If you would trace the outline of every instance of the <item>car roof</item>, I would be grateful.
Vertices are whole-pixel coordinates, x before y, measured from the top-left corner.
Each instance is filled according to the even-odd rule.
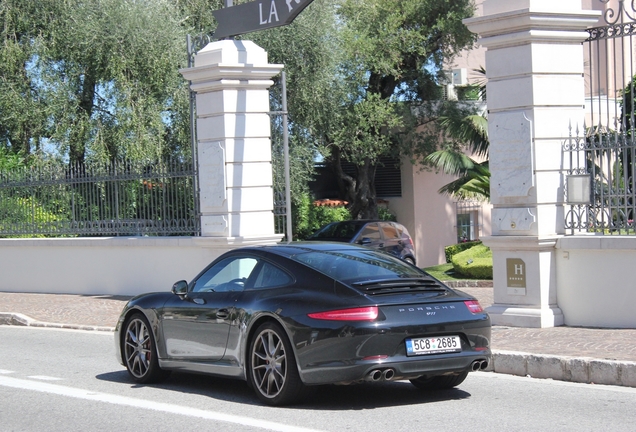
[[[366,247],[348,243],[330,242],[320,242],[312,241],[310,242],[303,242],[281,243],[270,245],[254,246],[237,249],[235,251],[245,251],[249,250],[256,251],[267,252],[278,255],[288,257],[302,253],[317,251],[335,251],[342,252],[358,250],[370,250]]]

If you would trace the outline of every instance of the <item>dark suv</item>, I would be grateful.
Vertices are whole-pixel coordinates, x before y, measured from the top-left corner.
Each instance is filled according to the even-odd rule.
[[[321,228],[309,237],[307,241],[332,241],[354,243],[383,250],[392,254],[412,264],[415,264],[415,252],[413,242],[406,228],[402,225],[396,222],[376,220],[348,220],[350,221],[333,222]]]

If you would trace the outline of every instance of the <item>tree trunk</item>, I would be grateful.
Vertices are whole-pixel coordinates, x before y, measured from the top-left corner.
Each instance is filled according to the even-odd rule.
[[[355,179],[345,173],[342,168],[341,163],[340,149],[334,149],[332,152],[331,164],[337,180],[340,192],[340,198],[349,202],[349,210],[353,219],[376,219],[378,216],[378,211],[374,178],[375,178],[376,167],[374,163],[370,158],[366,158],[362,165],[356,166],[357,174]]]
[[[357,182],[355,190],[355,199],[352,206],[349,209],[354,219],[376,219],[378,216],[378,210],[376,198],[375,179],[376,166],[370,158],[365,158],[364,164],[357,166]]]
[[[81,86],[81,90],[80,99],[77,111],[77,119],[71,134],[69,154],[69,158],[72,165],[83,166],[85,158],[86,146],[90,136],[90,120],[94,106],[95,91],[97,83],[92,71],[88,70],[85,73],[83,82]]]

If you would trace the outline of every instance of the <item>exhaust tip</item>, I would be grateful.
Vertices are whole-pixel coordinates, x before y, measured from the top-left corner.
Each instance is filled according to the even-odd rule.
[[[367,376],[367,379],[371,381],[378,381],[382,378],[383,374],[381,370],[377,369],[376,370],[372,370]]]
[[[476,360],[471,363],[471,367],[472,371],[484,370],[488,367],[488,363],[489,364],[487,360]]]
[[[392,380],[395,375],[395,374],[394,370],[389,368],[389,369],[384,370],[382,374],[382,378],[385,380]]]

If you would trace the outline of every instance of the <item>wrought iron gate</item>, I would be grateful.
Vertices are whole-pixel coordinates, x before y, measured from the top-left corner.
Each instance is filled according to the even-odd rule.
[[[567,204],[565,226],[568,234],[586,232],[610,235],[635,234],[636,188],[636,179],[634,175],[634,163],[636,159],[636,115],[635,111],[636,61],[636,2],[620,0],[616,3],[609,0],[598,0],[593,7],[602,9],[604,26],[588,29],[589,37],[585,42],[586,120],[583,129],[570,130],[570,138],[563,144],[564,163],[567,168],[566,197]]]

